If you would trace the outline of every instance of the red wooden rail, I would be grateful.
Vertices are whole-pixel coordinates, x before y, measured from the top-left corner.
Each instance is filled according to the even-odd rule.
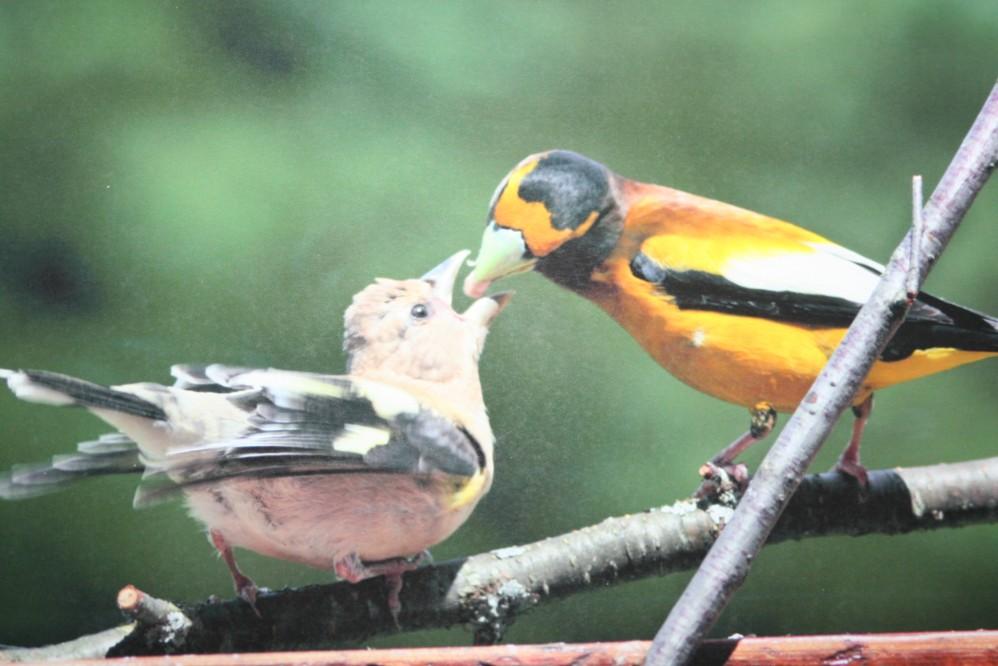
[[[769,664],[847,666],[854,664],[957,665],[998,664],[998,631],[981,631],[877,634],[853,634],[785,637],[754,637],[706,641],[696,654],[694,664],[764,665]],[[642,664],[650,643],[646,641],[625,642],[426,648],[166,656],[59,662],[64,665],[113,666],[120,664],[130,666],[205,666],[218,664],[248,666],[275,666],[281,664],[298,664],[304,666],[414,666],[421,663],[439,666],[477,666],[481,664],[500,666],[637,666]]]

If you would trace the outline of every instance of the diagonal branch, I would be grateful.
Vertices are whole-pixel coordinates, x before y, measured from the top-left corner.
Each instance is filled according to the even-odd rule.
[[[150,621],[139,616],[139,628],[110,651],[116,656],[178,652],[263,651],[312,648],[356,643],[374,635],[461,624],[472,626],[479,642],[497,640],[512,621],[535,606],[577,593],[619,582],[691,569],[697,565],[732,514],[732,508],[720,504],[701,505],[690,499],[638,514],[608,519],[599,524],[523,546],[507,548],[416,570],[405,576],[399,629],[386,606],[385,588],[380,577],[354,585],[339,583],[263,594],[258,601],[260,618],[242,601],[208,602],[180,608],[190,621],[179,641],[175,631],[167,641],[158,614]],[[835,473],[807,476],[769,542],[833,535],[894,534],[918,530],[946,528],[972,523],[998,522],[998,457],[956,464],[871,472],[869,490],[863,493],[851,479]]]
[[[916,293],[929,270],[936,261],[998,161],[998,88],[997,83],[925,208],[915,216],[914,227],[897,247],[877,288],[857,316],[843,340],[761,464],[734,517],[666,619],[655,638],[646,663],[653,666],[688,663],[698,645],[747,576],[752,561],[763,546],[820,447],[841,414],[856,393],[882,349],[903,320],[911,303],[907,294]]]

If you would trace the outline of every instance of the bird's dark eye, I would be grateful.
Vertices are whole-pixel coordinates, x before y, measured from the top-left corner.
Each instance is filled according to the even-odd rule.
[[[426,305],[421,303],[413,306],[410,312],[412,317],[418,319],[423,319],[427,317],[429,313],[429,311]]]

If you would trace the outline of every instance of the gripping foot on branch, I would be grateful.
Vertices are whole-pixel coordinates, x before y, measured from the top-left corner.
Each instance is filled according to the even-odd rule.
[[[717,497],[726,492],[743,493],[748,484],[749,479],[748,468],[743,464],[733,462],[739,455],[755,443],[764,439],[771,433],[777,421],[777,413],[770,403],[764,401],[755,404],[750,410],[751,421],[749,430],[722,450],[709,461],[702,465],[699,471],[703,481],[694,496],[699,499]]]
[[[873,404],[873,394],[871,394],[861,403],[853,407],[852,410],[856,418],[853,424],[852,434],[849,443],[841,455],[835,467],[836,470],[849,475],[856,479],[862,488],[868,487],[868,474],[866,468],[860,463],[860,447],[863,434],[866,425],[872,412]]]
[[[241,572],[237,564],[231,547],[220,531],[212,529],[209,533],[209,537],[212,544],[217,550],[230,571],[237,596],[247,602],[257,616],[262,617],[256,605],[259,590],[253,580]]]
[[[432,558],[428,550],[409,558],[394,558],[385,560],[364,562],[359,556],[354,553],[338,561],[334,565],[335,572],[338,577],[351,583],[356,583],[371,577],[384,576],[387,590],[387,606],[397,627],[399,627],[399,616],[401,609],[400,595],[403,585],[403,574],[416,569],[425,564],[432,563]]]

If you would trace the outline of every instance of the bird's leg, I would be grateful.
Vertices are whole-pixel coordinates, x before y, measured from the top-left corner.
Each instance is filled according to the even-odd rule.
[[[399,596],[403,586],[403,574],[433,561],[429,551],[424,551],[410,558],[402,557],[376,561],[363,562],[356,553],[352,553],[334,563],[334,571],[338,577],[351,583],[356,583],[368,578],[379,576],[384,576],[387,590],[387,605],[397,627],[399,627],[399,615],[401,608],[401,604]]]
[[[853,424],[852,434],[849,443],[836,464],[835,469],[855,478],[864,489],[868,484],[868,476],[866,468],[860,463],[860,448],[863,432],[873,409],[873,394],[871,394],[861,403],[853,407],[852,410],[856,418]]]
[[[256,615],[260,617],[260,613],[256,606],[258,589],[254,582],[247,576],[243,574],[236,563],[232,549],[220,531],[213,529],[209,531],[210,541],[220,555],[230,571],[237,595],[249,604]]]
[[[700,498],[714,493],[724,484],[725,477],[734,483],[738,489],[744,489],[748,481],[748,470],[744,464],[733,464],[736,458],[752,445],[768,436],[776,425],[777,413],[770,403],[762,401],[755,404],[750,410],[751,419],[749,430],[726,447],[700,468],[699,472],[705,481],[695,495]]]

